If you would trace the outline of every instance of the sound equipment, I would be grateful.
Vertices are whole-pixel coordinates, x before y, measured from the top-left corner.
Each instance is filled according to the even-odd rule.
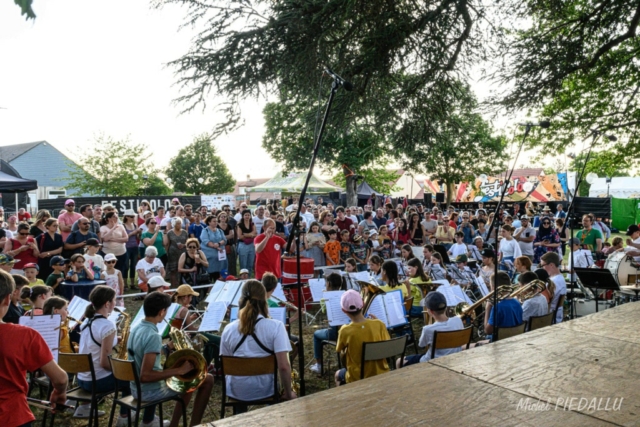
[[[333,200],[339,200],[340,198],[340,192],[329,192],[329,198]]]
[[[424,204],[427,208],[431,209],[432,207],[432,194],[430,193],[425,193],[424,196]]]
[[[445,193],[441,192],[443,193],[436,193],[436,202],[439,203],[444,203],[445,201]]]
[[[611,198],[580,197],[575,197],[573,210],[575,218],[581,218],[583,215],[591,213],[597,218],[611,218]]]

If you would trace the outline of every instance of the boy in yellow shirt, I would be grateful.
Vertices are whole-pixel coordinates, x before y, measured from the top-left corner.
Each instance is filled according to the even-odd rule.
[[[337,386],[356,381],[361,379],[362,346],[364,342],[377,342],[391,339],[384,323],[376,319],[367,319],[362,315],[363,301],[359,293],[353,290],[348,290],[341,297],[341,309],[350,319],[352,323],[342,326],[339,332],[336,349],[339,353],[344,351],[346,368],[338,370],[335,374],[335,381]],[[364,368],[364,379],[389,371],[387,360],[365,361]]]
[[[34,263],[29,263],[24,265],[23,269],[25,277],[28,279],[29,283],[28,287],[32,287],[36,285],[45,285],[45,282],[41,279],[37,279],[37,275],[39,271],[39,265]]]

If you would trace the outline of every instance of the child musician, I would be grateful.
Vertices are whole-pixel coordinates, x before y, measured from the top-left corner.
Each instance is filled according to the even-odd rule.
[[[321,374],[322,370],[322,341],[328,340],[333,341],[338,338],[339,326],[332,326],[326,329],[322,329],[314,331],[313,343],[315,363],[309,367],[309,370],[317,374]],[[325,287],[326,291],[338,291],[342,289],[343,284],[341,275],[335,272],[325,276]]]
[[[45,301],[43,309],[43,314],[46,315],[60,314],[61,320],[59,346],[59,352],[64,353],[72,353],[74,352],[71,345],[68,326],[66,326],[66,322],[68,314],[68,302],[63,297],[53,296]]]

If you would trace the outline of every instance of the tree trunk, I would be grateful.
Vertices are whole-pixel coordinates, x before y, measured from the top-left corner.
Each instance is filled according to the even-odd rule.
[[[357,182],[355,178],[355,175],[351,175],[346,177],[346,188],[347,206],[357,206]]]
[[[454,198],[455,187],[455,183],[450,182],[446,182],[446,197],[447,205],[450,205]]]

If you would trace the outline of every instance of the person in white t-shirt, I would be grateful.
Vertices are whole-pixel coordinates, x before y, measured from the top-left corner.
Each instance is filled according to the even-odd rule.
[[[555,252],[548,252],[542,256],[539,266],[543,268],[549,274],[549,278],[555,283],[555,292],[550,304],[550,311],[555,311],[557,306],[558,309],[555,321],[558,323],[562,322],[564,316],[563,313],[563,307],[558,307],[558,302],[561,295],[566,295],[567,291],[566,281],[560,271],[561,259],[559,255]]]
[[[634,257],[634,261],[640,262],[640,226],[633,224],[628,227],[626,235],[630,237],[626,242],[628,246],[624,248],[624,252],[628,255]]]
[[[359,219],[358,218],[355,214],[354,208],[347,208],[349,207],[345,208],[345,217],[346,217],[352,220],[353,224],[357,224],[359,223]]]
[[[420,348],[427,348],[426,354],[418,354],[405,357],[403,366],[407,366],[413,364],[431,361],[432,352],[430,347],[433,343],[434,331],[453,331],[465,329],[463,323],[459,316],[448,318],[446,314],[447,303],[444,295],[436,290],[428,294],[424,301],[427,313],[434,318],[435,323],[423,327],[422,333],[419,342]],[[435,358],[453,354],[461,351],[462,347],[454,347],[456,348],[439,349],[435,351]],[[400,369],[400,359],[397,359],[396,366]]]
[[[522,256],[527,256],[532,262],[534,257],[534,251],[533,242],[536,236],[536,230],[530,225],[528,216],[524,215],[520,218],[521,227],[516,229],[515,233],[513,237],[519,244]]]
[[[594,263],[593,257],[591,251],[587,249],[583,249],[581,245],[580,239],[574,237],[570,242],[572,254],[569,254],[568,267],[572,274],[572,281],[577,281],[577,276],[573,270],[573,266],[580,268],[587,268],[591,267]]]
[[[531,317],[537,317],[545,315],[549,313],[549,305],[546,298],[542,293],[538,293],[537,295],[524,301],[522,304],[523,314],[523,320],[526,324]],[[520,286],[524,286],[534,281],[539,279],[535,272],[528,271],[518,275],[518,283]]]
[[[165,269],[161,260],[157,257],[158,253],[157,249],[153,246],[148,246],[145,250],[145,257],[139,260],[136,266],[136,270],[138,277],[138,285],[142,291],[146,291],[146,285],[151,278],[156,276],[165,277]]]
[[[242,218],[242,211],[248,209],[247,204],[244,202],[242,202],[237,210],[237,212],[234,216],[233,218],[234,218],[236,222],[240,222]]]
[[[519,244],[512,236],[514,228],[506,223],[501,229],[501,234],[502,238],[499,242],[499,255],[500,269],[507,272],[513,278],[514,269],[513,266],[516,258],[522,256]]]
[[[308,211],[305,203],[300,204],[300,218],[301,222],[304,221],[305,229],[309,230],[310,225],[315,221],[315,219],[312,213]],[[262,224],[260,226],[262,229]],[[255,223],[255,218],[254,221]]]
[[[449,248],[448,253],[451,258],[455,258],[461,255],[467,255],[468,250],[467,245],[463,242],[464,236],[463,232],[459,231],[455,233],[455,243]]]
[[[297,398],[291,384],[291,368],[288,355],[291,350],[291,345],[284,324],[280,321],[268,318],[269,312],[266,297],[266,291],[262,283],[256,280],[248,280],[242,287],[239,308],[238,320],[231,323],[224,329],[221,339],[220,355],[250,358],[265,357],[271,354],[275,355],[284,392],[283,399],[288,400]],[[226,385],[227,395],[231,398],[246,401],[259,400],[273,395],[274,386],[273,381],[273,374],[242,377],[226,376]],[[246,407],[239,410],[246,411]]]
[[[252,220],[255,225],[257,234],[261,234],[262,232],[262,228],[264,223],[266,219],[265,215],[265,210],[264,206],[258,206],[255,211],[255,215],[253,216]]]
[[[434,236],[437,230],[438,226],[438,222],[436,219],[432,218],[430,214],[427,210],[424,215],[424,219],[421,223],[423,226],[426,232],[429,237]]]

